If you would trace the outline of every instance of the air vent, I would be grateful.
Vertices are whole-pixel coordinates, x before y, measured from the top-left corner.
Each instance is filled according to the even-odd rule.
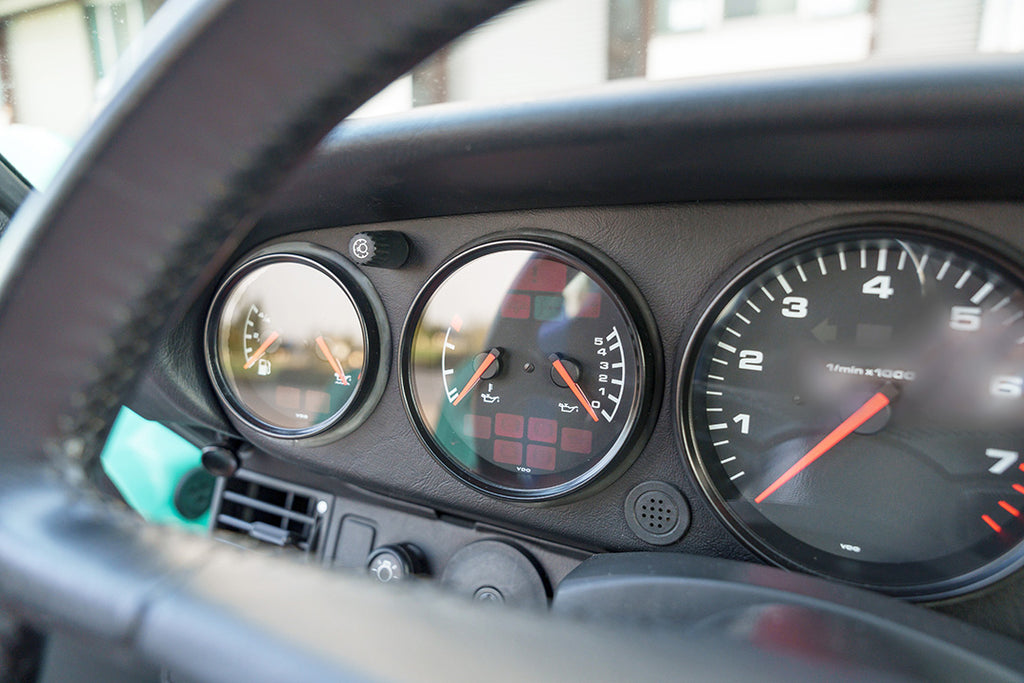
[[[214,528],[244,534],[255,540],[281,547],[293,547],[307,553],[315,553],[319,550],[331,497],[325,493],[243,470],[239,470],[221,486]]]

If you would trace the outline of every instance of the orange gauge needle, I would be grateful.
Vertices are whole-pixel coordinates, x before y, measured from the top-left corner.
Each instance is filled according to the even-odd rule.
[[[278,332],[274,331],[269,335],[257,349],[255,352],[243,366],[243,369],[250,369],[259,359],[280,336]]]
[[[328,362],[338,378],[344,386],[348,384],[346,377],[340,364],[331,352],[323,336],[318,336],[315,340],[318,346],[325,356]]]
[[[577,382],[573,379],[557,354],[552,354],[549,358],[553,366],[560,376],[566,383],[577,399],[583,406],[591,417],[595,422],[600,421],[590,402],[586,397]]]
[[[759,495],[755,499],[755,503],[760,503],[828,451],[835,446],[888,405],[896,395],[895,387],[887,385],[875,394],[784,473]]]
[[[460,402],[479,381],[488,368],[498,359],[500,352],[499,348],[493,348],[488,353],[467,383],[451,404],[456,407]]]

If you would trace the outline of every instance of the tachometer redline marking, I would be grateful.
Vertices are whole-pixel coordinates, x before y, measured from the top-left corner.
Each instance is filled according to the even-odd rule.
[[[884,408],[890,404],[891,400],[890,394],[894,394],[894,390],[887,386],[873,396],[856,411],[823,439],[760,494],[755,499],[755,503],[760,503],[820,457],[839,443]]]
[[[1012,485],[1012,488],[1019,493],[1023,494],[1024,496],[1024,486],[1016,483]]]
[[[998,504],[1005,510],[1015,517],[1021,517],[1021,512],[1016,508],[1005,501],[1000,500]]]
[[[998,533],[1002,533],[1002,527],[986,514],[983,514],[982,517],[983,521],[991,527],[995,531]]]
[[[250,358],[243,366],[243,369],[250,369],[279,337],[279,333],[275,331],[271,333],[257,349],[255,353]]]

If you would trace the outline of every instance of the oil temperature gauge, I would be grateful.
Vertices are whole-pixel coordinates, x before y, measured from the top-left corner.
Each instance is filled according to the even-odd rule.
[[[473,247],[448,262],[434,275],[417,298],[407,321],[402,346],[403,387],[407,408],[423,442],[444,467],[471,486],[494,496],[539,501],[562,496],[629,464],[650,429],[661,374],[654,327],[649,313],[623,272],[584,245],[561,238],[557,240],[500,240]]]
[[[293,245],[289,252],[262,253],[250,259],[231,273],[216,295],[206,326],[207,363],[216,388],[231,413],[250,427],[269,435],[292,438],[309,436],[330,430],[332,436],[339,436],[356,425],[374,401],[367,400],[383,382],[379,374],[386,370],[387,330],[378,323],[384,319],[380,303],[364,276],[334,253],[307,245]]]

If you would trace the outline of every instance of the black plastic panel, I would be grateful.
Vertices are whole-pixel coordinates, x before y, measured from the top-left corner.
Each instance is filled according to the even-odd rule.
[[[294,230],[320,226],[515,209],[689,201],[781,199],[1013,199],[1024,192],[1024,100],[1024,59],[1014,56],[921,66],[836,68],[657,84],[623,83],[598,89],[589,95],[522,103],[428,108],[403,117],[345,121],[275,198],[253,236],[258,241],[284,226]]]
[[[436,266],[465,243],[488,234],[514,233],[525,228],[559,231],[585,239],[618,263],[637,284],[659,324],[672,375],[677,372],[682,345],[715,290],[715,282],[768,247],[813,232],[838,215],[868,212],[901,212],[942,218],[975,226],[963,230],[994,235],[1020,249],[1024,246],[1024,217],[1010,204],[806,203],[745,203],[523,212],[391,223],[410,237],[414,249],[408,265],[398,271],[364,270],[383,299],[394,337],[416,292]],[[377,409],[360,429],[326,446],[276,440],[236,425],[243,436],[277,457],[389,496],[581,548],[612,550],[651,550],[629,530],[622,509],[627,494],[636,484],[655,478],[679,487],[692,507],[692,527],[681,540],[665,549],[718,557],[749,559],[753,557],[722,525],[707,504],[684,464],[675,433],[671,389],[667,389],[652,437],[635,464],[606,489],[571,504],[537,508],[494,500],[470,490],[441,469],[418,442],[405,414],[392,367],[392,379]],[[310,240],[341,251],[360,226],[289,235],[289,240]]]

